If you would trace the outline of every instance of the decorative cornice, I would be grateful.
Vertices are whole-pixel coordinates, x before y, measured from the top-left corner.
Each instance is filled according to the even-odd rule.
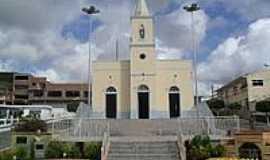
[[[149,73],[151,74],[147,73],[131,73],[131,76],[136,77],[143,77],[156,76],[156,74],[154,73]]]
[[[155,47],[157,45],[153,44],[130,44],[130,47]]]
[[[153,16],[132,16],[130,19],[132,20],[133,19],[153,19]]]

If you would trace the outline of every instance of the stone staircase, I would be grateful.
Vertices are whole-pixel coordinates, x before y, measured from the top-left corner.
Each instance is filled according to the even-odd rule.
[[[107,160],[180,160],[179,151],[177,143],[177,138],[175,137],[139,137],[141,138],[135,137],[130,137],[126,138],[123,137],[119,138],[115,138],[111,139],[109,151],[108,155]]]

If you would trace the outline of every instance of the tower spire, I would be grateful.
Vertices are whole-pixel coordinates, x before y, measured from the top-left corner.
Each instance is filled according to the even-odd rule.
[[[146,1],[147,0],[137,0],[137,3],[135,11],[135,16],[150,16],[148,8]]]

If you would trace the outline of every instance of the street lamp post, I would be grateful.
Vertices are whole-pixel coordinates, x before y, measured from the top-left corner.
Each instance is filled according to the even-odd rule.
[[[88,103],[90,107],[92,105],[89,103],[93,102],[91,100],[91,94],[90,96],[91,90],[92,74],[92,61],[91,48],[92,50],[91,41],[91,33],[93,29],[93,27],[91,19],[91,15],[95,15],[101,12],[99,11],[101,10],[96,9],[96,7],[95,6],[91,6],[88,8],[82,8],[82,12],[86,13],[88,15],[89,23],[89,36],[88,34],[89,42],[89,53],[88,70]]]
[[[199,104],[198,88],[198,84],[197,69],[197,48],[195,39],[195,35],[194,20],[194,12],[198,11],[200,10],[200,6],[199,8],[198,4],[194,3],[190,5],[184,7],[183,9],[186,10],[186,11],[191,13],[191,24],[192,36],[192,40],[193,56],[193,63],[194,71],[195,87],[195,106],[197,110],[197,117],[201,116],[199,114],[198,104]]]

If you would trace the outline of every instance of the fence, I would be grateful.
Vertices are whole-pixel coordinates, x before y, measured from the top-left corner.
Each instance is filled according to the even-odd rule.
[[[191,118],[193,117],[176,119],[167,120],[163,119],[153,120],[106,120],[84,119],[70,118],[67,119],[55,120],[52,123],[52,133],[53,137],[60,140],[73,141],[87,140],[91,141],[94,140],[98,141],[102,140],[105,132],[109,134],[109,136],[161,136],[176,135],[180,134],[187,137],[202,134],[206,134],[215,137],[227,137],[231,132],[240,130],[239,118],[234,116],[232,117],[211,117]]]

